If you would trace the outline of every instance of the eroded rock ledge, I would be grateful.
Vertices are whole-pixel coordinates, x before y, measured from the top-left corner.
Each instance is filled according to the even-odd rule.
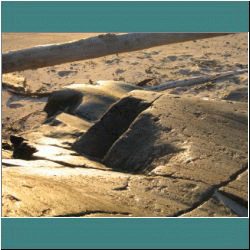
[[[157,93],[149,91],[136,90],[129,93],[110,107],[98,122],[92,123],[78,123],[75,116],[67,114],[62,114],[56,118],[61,121],[57,126],[43,125],[33,131],[29,131],[22,135],[34,145],[39,150],[34,155],[35,159],[28,161],[10,158],[11,152],[6,149],[3,153],[3,175],[2,179],[3,185],[2,199],[3,203],[3,216],[25,217],[30,216],[70,216],[74,217],[85,216],[141,216],[145,217],[164,216],[244,216],[221,198],[217,193],[221,191],[230,193],[236,203],[246,210],[248,186],[247,180],[248,172],[247,159],[248,155],[247,140],[248,136],[247,103],[239,102],[205,100]]]

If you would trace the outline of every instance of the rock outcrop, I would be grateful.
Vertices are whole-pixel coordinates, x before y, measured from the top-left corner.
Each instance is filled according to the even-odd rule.
[[[58,123],[52,125],[44,124],[37,128],[22,134],[22,136],[36,146],[37,151],[32,160],[12,159],[9,148],[4,150],[2,162],[2,187],[3,216],[23,217],[34,216],[70,216],[74,217],[111,216],[155,217],[178,216],[244,216],[247,210],[248,188],[248,139],[247,103],[224,100],[218,101],[160,93],[149,91],[135,90],[127,94],[123,93],[117,101],[108,106],[101,118],[92,123],[76,116],[62,113],[57,118]],[[229,203],[222,197],[226,197],[233,202]]]

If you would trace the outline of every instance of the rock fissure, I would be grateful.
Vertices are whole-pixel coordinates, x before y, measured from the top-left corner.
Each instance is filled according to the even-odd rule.
[[[127,216],[131,214],[128,212],[120,212],[112,211],[96,210],[86,210],[88,211],[77,213],[68,214],[58,215],[54,217],[78,217],[94,214],[107,214],[118,215],[122,215]]]
[[[248,90],[247,56],[248,42],[248,34],[238,33],[229,36],[151,48],[144,50],[77,62],[50,67],[7,74],[3,75],[3,85],[10,82],[11,86],[3,86],[3,138],[8,142],[10,135],[22,136],[39,150],[28,160],[13,158],[13,147],[7,143],[2,144],[3,217],[47,217],[51,216],[102,217],[167,217],[179,212],[185,217],[221,217],[244,216],[248,210],[248,171],[245,165],[248,157],[248,131],[247,126],[248,110],[247,106]],[[72,151],[72,146],[82,137],[110,111],[113,106],[117,115],[103,123],[102,130],[95,140],[96,147],[106,147],[107,151],[103,150],[104,157],[92,157],[86,154]],[[58,40],[58,35],[47,34],[43,35],[35,34],[26,38],[26,34],[4,34],[6,51],[26,48],[28,42],[31,46],[40,45],[49,40],[53,43],[61,43],[66,39],[65,34]],[[129,96],[150,104],[131,119],[132,114],[117,104]],[[86,35],[82,34],[73,39],[83,39]],[[91,143],[86,143],[84,149],[92,147]],[[108,40],[112,41],[113,37],[106,37],[104,43]],[[120,129],[123,122],[127,128]],[[72,33],[66,38],[72,40]],[[25,44],[19,44],[23,37]],[[40,112],[46,104],[45,112]],[[108,81],[99,79],[114,79]]]
[[[94,169],[98,169],[104,171],[109,171],[112,169],[106,168],[106,170],[103,166],[103,168],[96,166],[96,165],[92,167],[86,164],[83,165],[83,164],[79,166],[79,164],[75,164],[75,165],[70,163],[64,162],[66,161],[55,160],[49,159],[50,160],[49,161],[62,165],[64,167],[77,168],[82,167],[80,168]],[[45,158],[44,158],[42,159],[47,160],[49,160]]]
[[[247,162],[241,169],[232,174],[229,178],[229,180],[219,183],[221,184],[211,186],[211,188],[207,190],[207,191],[202,200],[196,203],[190,208],[183,210],[181,210],[171,216],[174,217],[178,217],[185,214],[190,212],[198,208],[204,204],[206,202],[218,191],[220,190],[218,189],[227,185],[231,182],[237,179],[237,177],[243,173],[243,172],[247,171],[248,167]],[[245,201],[243,202],[240,203],[247,204],[247,201]]]
[[[191,179],[193,178],[187,178],[180,176],[174,176],[174,174],[151,174],[150,176],[162,177],[167,178],[168,178],[176,180],[192,181],[198,183],[200,183],[208,185],[209,184],[201,180]]]
[[[136,118],[140,113],[149,107],[152,103],[136,98],[129,96],[120,100],[112,106],[100,120],[95,124],[77,141],[73,144],[72,148],[79,153],[87,156],[96,158],[101,160],[112,146],[129,127],[130,125]]]

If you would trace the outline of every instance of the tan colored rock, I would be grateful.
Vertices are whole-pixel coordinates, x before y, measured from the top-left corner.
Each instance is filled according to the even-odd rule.
[[[136,89],[140,89],[140,87],[127,84],[123,82],[119,81],[97,81],[94,85],[88,84],[72,84],[64,88],[67,89],[72,89],[80,92],[83,94],[83,98],[81,104],[75,109],[73,113],[78,116],[89,121],[96,121],[100,119],[109,108],[113,104],[130,92]]]
[[[72,115],[65,113],[61,113],[55,118],[58,120],[63,123],[68,125],[69,126],[80,129],[81,131],[85,131],[89,129],[89,128],[94,124],[79,118],[73,115]]]
[[[181,210],[190,209],[193,202],[199,202],[210,187],[201,183],[195,183],[191,181],[180,180],[174,182],[170,179],[159,177],[155,177],[133,176],[129,174],[124,174],[116,172],[80,168],[56,167],[47,165],[42,167],[3,167],[3,216],[19,217],[62,216],[78,217],[87,216],[134,216],[139,217],[166,216],[170,216]],[[122,189],[116,188],[125,184],[126,187]]]
[[[25,88],[25,85],[26,81],[25,77],[12,73],[2,74],[2,82],[3,86],[5,86],[12,89],[19,91],[21,90],[22,92]]]
[[[247,202],[248,200],[248,178],[249,178],[248,174],[248,170],[247,170],[241,174],[237,179],[229,183],[228,184],[228,185],[222,187],[220,190],[225,192],[230,193],[242,199]]]
[[[45,177],[37,175],[31,175],[23,173],[21,174],[15,171],[4,172],[3,188],[2,192],[3,206],[3,216],[20,217],[25,217],[58,216],[71,214],[71,216],[76,216],[93,211],[112,213],[114,211],[121,214],[127,212],[125,207],[120,207],[116,204],[112,203],[110,197],[98,196],[100,195],[90,192],[88,186],[90,185],[86,181],[80,185],[80,183],[70,180],[61,181],[53,176]]]
[[[238,102],[218,101],[205,100],[136,90],[118,102],[109,109],[101,120],[89,128],[82,138],[92,131],[94,127],[101,128],[105,117],[120,104],[120,110],[127,125],[110,144],[103,158],[97,162],[91,157],[80,155],[62,143],[69,141],[78,140],[82,125],[68,115],[62,115],[66,122],[57,126],[43,125],[35,130],[23,134],[39,151],[33,155],[37,158],[31,161],[13,159],[3,159],[3,216],[23,217],[58,216],[81,217],[125,216],[130,217],[171,217],[180,216],[203,217],[238,216],[229,206],[216,198],[215,193],[218,189],[246,198],[247,177],[245,164],[248,156],[247,148],[247,104]],[[104,124],[112,126],[94,133],[96,140],[94,144],[97,148],[103,146],[104,141],[101,136],[112,135],[113,128],[119,130],[121,124],[116,119],[120,112],[111,112],[114,116]],[[129,109],[123,111],[123,104],[132,100],[141,103],[147,104],[145,108],[141,109],[130,119]],[[93,146],[89,143],[84,144],[84,149]],[[135,110],[136,105],[131,105],[131,110]],[[232,190],[238,188],[237,192]]]
[[[55,167],[61,167],[62,165],[56,163],[51,161],[43,160],[28,160],[30,161],[19,159],[2,159],[2,165],[4,166],[8,166],[25,167],[29,167],[33,168],[40,167],[48,167],[46,166]]]
[[[191,211],[180,216],[181,217],[237,217],[239,216],[232,211],[226,206],[221,202],[214,197],[212,197],[206,202],[197,208]]]
[[[143,167],[144,170],[166,165],[168,175],[172,167],[171,173],[173,177],[183,178],[187,178],[212,184],[218,184],[229,179],[231,175],[240,170],[247,160],[247,104],[241,103],[231,103],[224,101],[213,101],[201,100],[197,98],[188,98],[170,95],[163,95],[156,100],[149,108],[141,113],[134,121],[129,128],[112,146],[109,150],[104,159],[105,164],[115,169],[128,170],[132,171]],[[164,172],[164,167],[161,167],[161,172]]]

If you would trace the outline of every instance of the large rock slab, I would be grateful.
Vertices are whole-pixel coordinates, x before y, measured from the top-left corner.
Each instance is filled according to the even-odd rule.
[[[122,216],[172,216],[178,211],[186,210],[191,208],[193,203],[201,201],[210,187],[206,184],[183,180],[179,180],[174,182],[169,178],[136,176],[109,171],[104,171],[93,169],[76,168],[72,169],[64,166],[58,167],[46,165],[42,167],[37,166],[21,167],[3,167],[3,216],[22,217],[33,216],[37,217],[60,216],[69,216],[73,217],[90,216],[107,216],[111,215]]]
[[[247,148],[247,104],[238,102],[205,100],[194,98],[181,97],[146,91],[132,91],[129,95],[112,105],[102,118],[93,125],[71,115],[65,114],[57,116],[59,124],[49,125],[43,125],[39,128],[25,133],[24,137],[30,141],[39,150],[34,155],[35,159],[29,161],[15,159],[3,159],[2,177],[3,187],[2,199],[3,203],[3,216],[12,217],[25,217],[29,216],[42,217],[60,216],[81,217],[125,216],[140,217],[177,217],[244,216],[217,195],[227,193],[240,198],[233,201],[244,205],[247,201],[248,172],[246,163],[248,155]],[[103,149],[107,142],[103,135],[110,142],[101,157],[94,161],[87,151],[95,146],[97,150]],[[78,148],[86,155],[80,155],[71,148],[70,143],[74,145],[85,140],[87,134],[89,139],[94,140],[93,144],[86,142]],[[4,156],[8,158],[11,151],[5,150]],[[126,103],[131,104],[129,110],[123,108]],[[115,130],[119,131],[115,138],[111,136]],[[135,104],[144,104],[137,111]],[[130,118],[130,109],[133,114]]]
[[[238,217],[238,215],[232,211],[229,207],[225,206],[224,203],[214,197],[212,197],[206,202],[202,204],[197,208],[192,210],[189,212],[185,213],[179,217]]]
[[[133,122],[128,129],[112,146],[104,157],[104,163],[113,168],[128,171],[151,169],[165,175],[181,178],[187,178],[215,185],[230,179],[231,175],[238,171],[244,170],[248,155],[247,138],[248,127],[247,124],[247,104],[234,102],[202,100],[197,98],[191,98],[168,95],[164,95],[159,97],[156,101],[152,103],[151,107],[141,113]]]
[[[56,117],[56,121],[57,120],[69,126],[80,129],[81,131],[85,131],[89,129],[89,128],[94,124],[83,119],[80,119],[80,118],[73,115],[72,115],[65,113],[61,113]]]
[[[65,166],[73,168],[77,167],[92,168],[100,169],[105,170],[111,170],[104,165],[100,163],[92,161],[78,154],[71,150],[65,148],[49,145],[41,145],[32,143],[32,144],[37,150],[37,152],[33,154],[33,158],[31,160],[11,159],[2,159],[2,164],[8,166],[17,166],[21,167],[34,166],[34,167],[39,166],[59,166]]]
[[[249,176],[248,174],[248,170],[247,170],[240,175],[239,175],[237,179],[229,183],[228,184],[228,185],[221,187],[220,190],[225,192],[233,194],[236,197],[238,197],[242,199],[243,200],[248,201],[248,180]]]
[[[26,168],[26,171],[22,173],[19,168],[16,172],[12,169],[8,171],[4,171],[3,178],[3,188],[2,192],[3,204],[3,216],[24,217],[30,216],[34,217],[47,216],[60,216],[65,215],[78,216],[85,213],[97,212],[110,213],[127,213],[126,208],[120,207],[116,204],[112,204],[110,197],[99,196],[98,194],[92,193],[89,190],[89,180],[81,182],[82,184],[74,180],[74,178],[69,179],[67,176],[65,180],[59,180],[63,177],[56,178],[57,171],[53,170],[53,174],[45,176],[41,174],[34,174],[25,172],[29,169]]]
[[[96,121],[102,117],[111,105],[130,92],[136,89],[141,89],[138,86],[130,85],[120,81],[97,81],[94,85],[86,84],[73,84],[64,88],[80,91],[84,96],[82,101],[80,105],[75,109],[73,113],[78,116],[83,118],[89,121]]]

